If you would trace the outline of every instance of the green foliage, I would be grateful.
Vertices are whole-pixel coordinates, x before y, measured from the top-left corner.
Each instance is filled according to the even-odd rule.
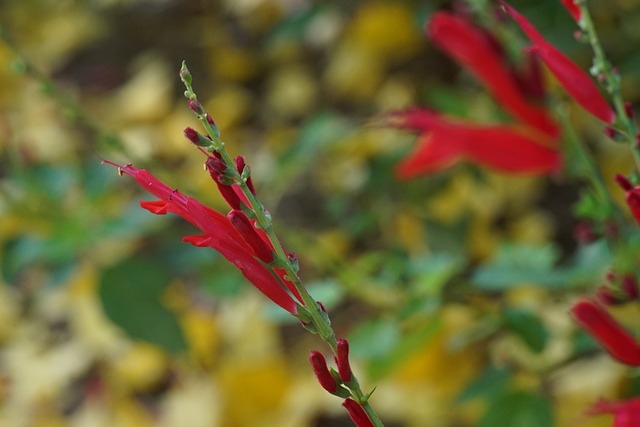
[[[549,336],[549,333],[539,317],[530,311],[524,309],[508,308],[503,311],[503,316],[507,326],[511,330],[519,336],[534,352],[539,353],[544,350]]]
[[[479,423],[477,427],[494,427],[498,426],[521,427],[547,427],[553,425],[553,412],[549,401],[539,394],[521,391],[507,392],[499,395],[491,401],[486,413]]]
[[[560,252],[558,248],[552,245],[537,246],[505,244],[500,247],[493,261],[476,269],[471,279],[474,285],[481,290],[490,291],[502,291],[518,285],[527,284],[533,284],[552,289],[566,289],[590,283],[594,277],[600,276],[610,263],[611,255],[605,242],[601,241],[580,247],[569,264],[565,266],[558,266]]]
[[[143,340],[158,345],[171,352],[180,352],[185,350],[186,346],[183,335],[174,313],[168,310],[162,303],[163,294],[171,278],[157,263],[141,259],[131,259],[116,265],[106,270],[102,278],[99,291],[104,310],[110,319],[132,338]]]

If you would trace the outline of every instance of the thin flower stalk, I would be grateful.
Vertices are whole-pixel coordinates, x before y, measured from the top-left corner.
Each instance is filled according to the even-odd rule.
[[[357,420],[368,420],[366,426],[384,427],[369,402],[370,395],[363,392],[356,377],[352,372],[348,360],[348,344],[345,339],[337,340],[327,313],[322,304],[314,300],[304,286],[298,274],[298,266],[295,255],[286,253],[274,231],[270,215],[258,198],[250,178],[250,169],[241,156],[233,160],[226,151],[217,126],[198,100],[193,90],[191,74],[183,61],[179,75],[186,88],[187,106],[197,117],[206,131],[206,136],[190,128],[185,129],[184,136],[206,155],[205,167],[231,209],[227,217],[201,204],[196,200],[170,188],[146,171],[137,169],[130,165],[120,166],[109,161],[105,162],[119,167],[119,171],[136,179],[143,188],[161,200],[140,203],[142,207],[155,214],[162,215],[170,212],[179,215],[203,231],[204,235],[188,236],[182,240],[200,247],[211,246],[238,268],[252,284],[275,303],[298,318],[306,329],[318,334],[330,347],[335,359],[339,361],[339,371],[334,374],[327,369],[325,357],[319,352],[311,352],[310,361],[323,388],[343,398],[350,397],[362,412]]]
[[[578,15],[577,23],[589,42],[594,53],[593,65],[591,69],[591,73],[601,79],[604,87],[610,96],[616,116],[615,127],[617,131],[621,132],[630,145],[636,166],[636,170],[640,171],[640,148],[638,145],[638,129],[630,114],[628,105],[624,101],[621,91],[621,83],[620,76],[611,64],[606,57],[585,0],[566,0],[570,3],[567,7],[574,18]],[[574,11],[578,9],[579,13]]]

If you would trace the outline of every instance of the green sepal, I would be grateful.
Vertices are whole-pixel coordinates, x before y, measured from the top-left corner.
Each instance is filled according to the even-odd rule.
[[[286,268],[288,262],[275,254],[273,261],[271,261],[268,265],[273,268],[278,268],[282,269]],[[287,280],[291,281],[287,274],[283,277]]]
[[[295,315],[294,315],[303,325],[308,324],[310,324],[313,320],[313,318],[311,314],[306,307],[303,306],[298,304],[297,311]]]
[[[245,164],[243,171],[242,169],[241,177],[244,182],[247,182],[248,178],[249,179],[251,172],[251,170],[249,166]]]
[[[246,215],[248,219],[253,220],[257,219],[256,218],[256,215],[254,211],[248,206],[244,203],[241,203],[241,211]]]

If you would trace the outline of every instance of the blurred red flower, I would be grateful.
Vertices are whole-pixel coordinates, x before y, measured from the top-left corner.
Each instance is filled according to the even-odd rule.
[[[591,407],[587,412],[588,415],[594,415],[606,413],[610,413],[614,414],[614,422],[613,427],[635,427],[640,426],[640,398],[634,398],[626,401],[616,402],[612,402],[601,400]]]
[[[640,366],[640,346],[633,335],[621,326],[606,310],[601,304],[594,300],[585,298],[575,303],[571,309],[571,314],[581,327],[585,330],[600,343],[605,350],[614,358],[623,363],[632,366]]]

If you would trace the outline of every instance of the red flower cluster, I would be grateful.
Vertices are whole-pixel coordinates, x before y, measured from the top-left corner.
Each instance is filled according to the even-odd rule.
[[[502,3],[507,13],[516,21],[534,45],[525,50],[529,66],[524,72],[513,69],[507,61],[500,44],[491,33],[475,26],[466,18],[446,12],[436,12],[426,24],[426,32],[432,42],[481,81],[496,100],[519,123],[507,125],[475,125],[456,120],[427,109],[413,109],[389,114],[391,125],[420,132],[420,140],[413,152],[398,165],[398,176],[405,179],[442,170],[461,160],[470,161],[502,172],[513,173],[547,173],[557,171],[562,162],[556,146],[560,131],[558,125],[538,103],[543,94],[539,65],[539,60],[543,61],[569,94],[590,113],[609,124],[614,121],[614,113],[587,74],[568,58],[544,39],[531,23],[506,3]]]
[[[274,248],[264,232],[256,228],[252,221],[240,210],[242,204],[246,204],[246,198],[237,186],[224,181],[222,175],[226,167],[217,157],[208,155],[206,167],[218,185],[221,192],[232,208],[229,214],[225,216],[176,190],[172,189],[145,170],[137,169],[130,165],[121,166],[105,160],[106,163],[119,167],[119,171],[134,178],[142,188],[158,198],[159,200],[140,202],[141,207],[157,215],[163,215],[169,212],[179,215],[201,230],[203,234],[183,237],[183,241],[198,247],[211,247],[220,253],[237,268],[256,288],[280,307],[293,314],[297,313],[298,303],[295,299],[302,303],[302,298],[293,284],[285,278],[285,272],[281,269],[268,265],[274,258]],[[236,163],[240,168],[244,168],[244,160],[237,158]]]

